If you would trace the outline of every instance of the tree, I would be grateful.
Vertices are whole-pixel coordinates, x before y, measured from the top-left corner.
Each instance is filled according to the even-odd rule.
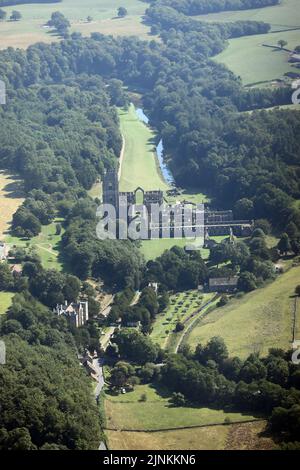
[[[282,39],[279,39],[277,43],[280,47],[282,49],[289,44],[288,43],[288,42]]]
[[[118,8],[118,12],[117,14],[119,18],[123,18],[127,16],[128,14],[128,12],[126,8],[124,7],[120,7]]]
[[[6,19],[7,15],[6,11],[5,11],[2,9],[0,9],[0,21],[4,21]]]
[[[176,325],[175,330],[176,332],[180,332],[184,330],[184,328],[185,328],[183,323],[181,322],[177,322]]]
[[[295,288],[295,292],[297,296],[300,296],[300,285],[299,285]]]
[[[173,405],[177,407],[181,407],[185,406],[186,402],[185,396],[182,393],[178,392],[174,392],[171,397],[170,401]]]
[[[257,287],[257,281],[255,276],[253,273],[245,271],[240,276],[238,282],[238,289],[243,292],[249,292],[255,290]]]
[[[291,246],[289,237],[287,233],[283,233],[283,234],[277,246],[279,251],[281,255],[287,255],[287,253],[291,250]]]
[[[13,10],[11,14],[10,19],[12,21],[18,21],[22,18],[22,14],[19,11]]]
[[[87,17],[87,22],[89,22],[89,23],[93,21],[93,18],[90,16]]]

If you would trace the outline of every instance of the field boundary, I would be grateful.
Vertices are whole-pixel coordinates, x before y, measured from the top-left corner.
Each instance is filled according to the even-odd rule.
[[[243,424],[247,423],[260,422],[266,421],[266,418],[253,418],[255,419],[241,420],[232,422],[214,423],[199,425],[194,425],[178,427],[165,428],[144,430],[140,429],[128,429],[126,428],[122,429],[107,427],[103,430],[106,431],[129,432],[144,433],[154,433],[183,430],[202,428],[212,427],[219,426],[229,426]]]

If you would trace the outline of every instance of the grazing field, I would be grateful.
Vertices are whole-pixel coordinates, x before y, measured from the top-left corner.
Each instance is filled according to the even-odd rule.
[[[163,348],[168,348],[172,336],[175,336],[175,341],[180,333],[175,333],[174,330],[178,322],[186,323],[190,317],[206,303],[212,298],[213,294],[203,294],[196,290],[191,290],[170,296],[170,305],[160,314],[156,317],[151,335],[152,340]]]
[[[121,2],[117,0],[64,0],[60,3],[40,4],[36,3],[24,5],[20,5],[2,8],[10,15],[12,10],[16,9],[22,13],[22,19],[18,22],[12,22],[8,21],[0,23],[0,48],[13,47],[25,48],[38,41],[51,42],[58,39],[45,25],[54,11],[59,11],[65,15],[71,23],[71,31],[79,31],[84,35],[88,35],[92,32],[100,32],[104,34],[123,35],[137,35],[143,38],[147,38],[149,33],[149,28],[142,24],[142,17],[147,6],[147,4],[138,0],[125,0]],[[128,16],[122,19],[116,18],[117,10],[121,6],[127,7],[128,12]],[[92,20],[89,24],[86,20],[88,15],[92,16]]]
[[[220,54],[215,57],[216,61],[224,64],[242,79],[244,85],[257,84],[283,78],[284,74],[288,72],[300,73],[300,69],[295,67],[288,62],[289,54],[287,51],[277,49],[263,46],[264,44],[277,46],[278,40],[283,39],[288,42],[287,48],[291,49],[300,44],[300,28],[299,30],[268,34],[242,37],[229,40],[229,46]]]
[[[106,431],[110,450],[241,450],[269,450],[274,448],[274,443],[270,437],[265,435],[266,422],[260,420],[259,422],[214,426],[191,429],[179,429],[175,431],[167,431],[150,433],[142,432]]]
[[[119,111],[121,126],[121,131],[125,141],[125,147],[124,156],[121,169],[120,191],[134,191],[137,187],[141,187],[145,190],[167,190],[168,186],[161,177],[158,168],[158,163],[155,151],[155,135],[153,131],[139,119],[135,111],[135,107],[131,105],[128,111],[121,110]]]
[[[4,172],[0,171],[0,241],[2,240],[6,232],[9,228],[13,215],[16,211],[23,201],[22,194],[22,185],[20,181]]]
[[[300,274],[300,267],[293,267],[267,286],[245,295],[240,299],[234,299],[225,307],[216,309],[201,319],[185,340],[193,349],[199,342],[205,344],[212,336],[221,336],[225,341],[231,355],[236,355],[244,358],[251,353],[257,351],[263,355],[267,354],[269,348],[281,348],[285,349],[291,348],[294,299],[294,289],[299,284]]]
[[[14,294],[10,292],[0,292],[0,315],[5,314],[10,306],[12,302],[12,299],[15,294]]]
[[[231,420],[231,422],[248,421],[255,418],[250,415],[234,412],[225,412],[224,410],[204,408],[186,407],[175,407],[170,405],[168,393],[164,390],[157,390],[153,386],[145,385],[138,385],[133,392],[116,396],[106,395],[105,405],[106,425],[106,429],[119,430],[160,430],[181,428],[191,426],[200,426],[210,424],[223,424],[226,418]],[[146,402],[139,401],[142,394],[146,394],[147,398]]]
[[[30,240],[22,239],[8,235],[5,237],[5,241],[8,245],[13,246],[13,245],[27,247],[25,246],[29,246],[36,250],[41,259],[43,267],[47,269],[51,269],[62,270],[62,263],[59,258],[59,246],[62,236],[64,232],[63,227],[60,235],[56,235],[56,224],[63,221],[60,219],[56,219],[53,223],[47,226],[42,226],[42,231],[38,236],[34,237]]]
[[[248,10],[230,11],[198,16],[197,18],[202,21],[218,22],[237,21],[262,21],[270,24],[272,28],[272,31],[278,31],[300,27],[300,17],[299,0],[281,0],[281,4],[265,8],[252,9]]]

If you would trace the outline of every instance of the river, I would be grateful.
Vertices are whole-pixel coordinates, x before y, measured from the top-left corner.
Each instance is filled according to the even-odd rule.
[[[167,184],[171,186],[175,185],[175,181],[173,176],[168,166],[164,160],[164,151],[163,140],[161,139],[158,144],[156,148],[156,153],[162,175],[164,180]],[[141,108],[136,108],[136,112],[138,119],[144,123],[144,124],[149,125],[149,119]]]

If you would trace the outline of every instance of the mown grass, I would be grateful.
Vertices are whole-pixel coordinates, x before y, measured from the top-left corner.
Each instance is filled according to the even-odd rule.
[[[172,428],[180,428],[188,426],[200,426],[210,424],[222,424],[227,417],[231,422],[246,421],[253,419],[252,415],[215,409],[188,407],[173,407],[169,402],[169,396],[165,390],[158,390],[150,385],[140,385],[136,387],[134,392],[129,392],[124,395],[112,396],[106,396],[105,407],[106,420],[108,429],[124,430],[156,430]],[[143,402],[139,400],[144,393],[147,397],[147,401]]]
[[[178,239],[170,238],[168,239],[159,239],[145,240],[141,241],[140,249],[146,261],[153,260],[155,259],[164,253],[164,251],[169,250],[173,247],[176,246],[184,248],[195,241],[186,238]],[[207,259],[209,255],[209,250],[202,248],[200,248],[201,255],[203,259]]]
[[[146,125],[138,119],[134,105],[131,105],[128,110],[120,110],[119,113],[122,134],[125,140],[125,150],[121,170],[120,191],[132,191],[139,187],[143,188],[145,191],[150,190],[167,190],[168,186],[163,180],[158,170],[158,164],[155,152],[155,133]]]
[[[0,315],[2,315],[6,313],[8,309],[11,305],[13,296],[14,296],[14,293],[8,292],[2,292],[1,290],[0,295]]]
[[[135,35],[145,38],[149,37],[149,28],[142,23],[142,17],[148,5],[138,0],[123,0],[120,5],[119,0],[63,0],[61,3],[35,4],[20,5],[4,8],[9,17],[12,10],[16,9],[22,13],[22,21],[14,22],[5,21],[0,23],[0,48],[13,47],[18,47],[25,48],[36,42],[51,42],[60,39],[48,29],[44,27],[54,11],[60,11],[71,21],[71,32],[78,31],[87,36],[92,32],[100,32],[104,34],[120,35]],[[116,18],[118,6],[123,6],[127,8],[128,12],[128,17],[121,19]],[[89,14],[94,20],[89,24],[86,20]]]
[[[294,297],[295,287],[299,284],[300,274],[300,266],[292,268],[265,287],[245,295],[241,298],[232,300],[228,305],[222,308],[218,308],[204,316],[191,332],[186,336],[185,341],[193,348],[199,343],[206,344],[212,336],[219,336],[224,339],[231,355],[236,355],[244,358],[251,353],[257,351],[263,355],[267,354],[269,348],[282,348],[286,350],[291,346]]]

